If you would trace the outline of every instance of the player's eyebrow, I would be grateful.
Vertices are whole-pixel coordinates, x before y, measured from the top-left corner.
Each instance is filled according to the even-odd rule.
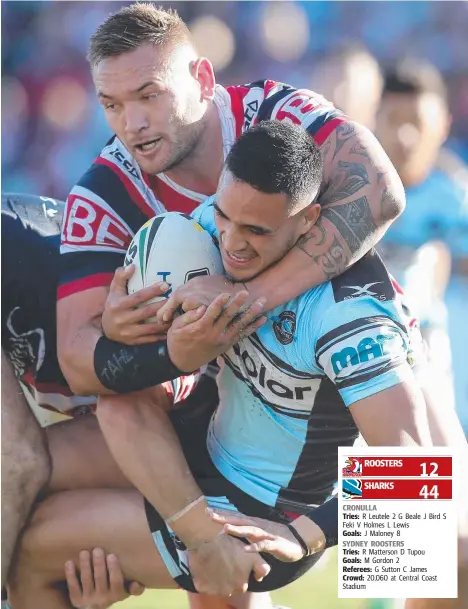
[[[262,234],[271,234],[274,232],[270,229],[262,226],[253,225],[249,224],[244,224],[240,226],[244,227]],[[228,220],[230,219],[228,217],[215,202],[213,205],[216,211],[224,218]]]
[[[150,86],[156,86],[156,83],[152,81],[148,81],[139,86],[137,89],[132,92],[132,94],[139,93],[143,91],[146,88]],[[102,91],[100,89],[97,94],[99,98],[111,99],[113,97],[109,95],[108,95]]]

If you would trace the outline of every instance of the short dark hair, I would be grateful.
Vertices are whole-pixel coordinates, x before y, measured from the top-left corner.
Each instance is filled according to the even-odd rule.
[[[96,66],[102,60],[134,50],[144,44],[152,44],[156,46],[160,46],[172,40],[191,43],[190,33],[186,25],[175,10],[159,8],[149,3],[135,3],[121,9],[107,18],[97,29],[91,38],[87,58],[92,67]]]
[[[414,59],[405,59],[400,62],[394,67],[388,70],[384,76],[384,86],[383,93],[403,93],[417,95],[428,93],[435,94],[445,102],[447,102],[447,89],[441,74],[433,64],[427,62]]]
[[[241,135],[231,149],[226,160],[225,166],[235,179],[246,183],[259,191],[270,194],[281,193],[290,196],[293,207],[299,203],[312,204],[316,198],[322,182],[323,164],[321,153],[317,145],[304,128],[295,125],[274,120],[261,122]]]

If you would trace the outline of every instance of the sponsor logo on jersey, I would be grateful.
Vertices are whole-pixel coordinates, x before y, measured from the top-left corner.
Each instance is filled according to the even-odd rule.
[[[77,186],[68,198],[63,231],[62,245],[65,252],[68,246],[93,246],[98,249],[125,251],[133,235],[132,231],[122,220],[117,217],[110,206],[94,194]]]
[[[272,118],[281,121],[289,121],[297,125],[301,125],[306,126],[314,120],[317,116],[323,112],[322,105],[325,104],[330,105],[325,99],[320,96],[314,97],[311,91],[305,90],[298,90],[283,99],[272,114]]]
[[[281,361],[272,361],[267,352],[263,352],[248,340],[243,340],[232,348],[224,357],[229,366],[237,375],[241,375],[251,387],[254,393],[260,396],[262,400],[269,404],[290,409],[309,411],[312,407],[320,384],[320,378],[308,378],[305,373],[296,373],[281,366]]]
[[[384,299],[384,295],[380,294],[375,291],[370,291],[372,287],[379,284],[382,284],[382,282],[372,282],[367,284],[363,286],[342,286],[342,291],[347,289],[351,291],[348,296],[345,296],[344,299],[354,298],[362,296],[372,296],[378,299]]]
[[[265,93],[263,87],[252,87],[247,94],[243,100],[244,116],[243,129],[244,131],[250,128],[255,122],[260,106],[264,100]]]
[[[136,179],[141,181],[140,177],[136,169],[132,163],[127,159],[125,157],[122,151],[117,147],[107,150],[108,154],[112,156],[116,161],[124,167],[126,171]]]
[[[394,300],[396,293],[390,277],[382,261],[376,252],[370,252],[346,272],[340,276],[334,278],[331,282],[333,290],[335,301],[340,302],[345,300],[366,297],[371,297],[382,302]]]
[[[296,329],[296,314],[292,311],[283,311],[273,323],[273,329],[276,337],[279,342],[284,345],[290,344],[294,340],[294,336]]]
[[[354,346],[349,344],[331,355],[331,364],[335,375],[337,375],[343,370],[349,367],[353,367],[386,356],[390,356],[394,353],[398,353],[402,351],[407,352],[408,348],[400,332],[389,327],[383,328],[381,332],[373,335],[364,337]]]
[[[253,120],[254,119],[259,107],[259,103],[256,99],[251,102],[246,104],[244,114],[244,129],[248,129],[251,125]]]

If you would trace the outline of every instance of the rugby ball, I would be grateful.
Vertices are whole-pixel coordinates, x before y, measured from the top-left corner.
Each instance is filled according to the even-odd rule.
[[[144,224],[134,237],[127,251],[124,265],[135,264],[135,272],[129,280],[127,286],[129,295],[156,282],[166,281],[170,287],[164,295],[155,298],[150,302],[155,302],[169,297],[171,293],[195,277],[216,274],[224,274],[220,253],[211,235],[188,215],[176,212],[167,212],[154,217]]]

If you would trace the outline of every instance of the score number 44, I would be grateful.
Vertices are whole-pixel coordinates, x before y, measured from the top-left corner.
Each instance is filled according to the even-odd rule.
[[[438,499],[439,495],[438,489],[438,485],[434,484],[429,489],[429,485],[424,485],[420,491],[419,496],[425,499]],[[422,472],[420,476],[430,477],[434,477],[438,476],[438,465],[436,462],[432,462],[428,465],[425,461],[421,465]]]

